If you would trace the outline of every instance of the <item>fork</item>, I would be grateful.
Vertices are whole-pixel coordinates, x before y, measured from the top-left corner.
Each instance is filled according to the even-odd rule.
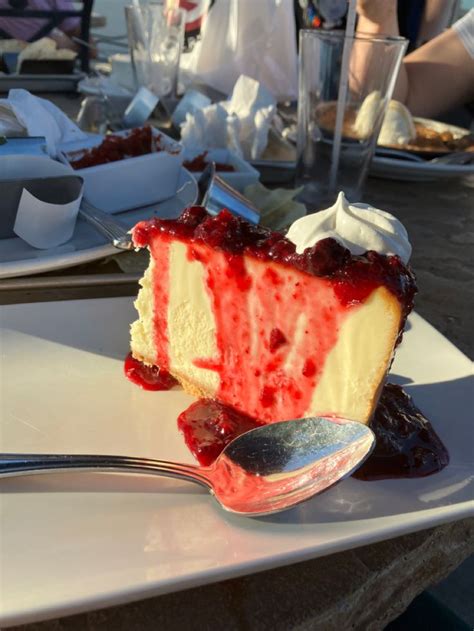
[[[117,220],[107,213],[95,207],[87,200],[83,197],[79,211],[80,216],[83,218],[111,242],[116,248],[124,250],[131,250],[134,248],[131,236],[126,228]]]

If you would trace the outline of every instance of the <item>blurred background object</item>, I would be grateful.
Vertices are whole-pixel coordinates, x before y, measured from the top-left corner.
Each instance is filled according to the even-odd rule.
[[[81,61],[81,66],[84,71],[88,71],[91,52],[91,47],[89,46],[91,14],[94,0],[81,0],[78,7],[70,0],[0,0],[0,39],[15,39],[29,42],[33,42],[47,36],[54,40],[59,48],[68,48],[78,51]]]
[[[159,97],[170,96],[175,99],[177,94],[180,57],[184,42],[185,16],[185,11],[166,3],[152,3],[140,5],[136,4],[125,7],[129,48],[136,89],[143,87],[147,87]]]
[[[296,177],[297,184],[305,187],[300,199],[316,210],[334,203],[338,191],[343,191],[350,201],[359,201],[377,139],[392,92],[407,42],[404,38],[371,37],[362,35],[347,39],[342,31],[302,30],[300,34],[300,69],[298,109],[297,151],[298,159]],[[346,94],[340,92],[342,83],[341,68],[345,46],[350,46],[349,61],[349,71],[353,72],[354,61],[364,60],[364,72],[358,74],[357,81],[351,81]],[[340,142],[340,153],[334,168],[334,146]],[[337,128],[338,107],[342,108],[342,126]],[[335,167],[336,171],[335,181],[330,177]]]

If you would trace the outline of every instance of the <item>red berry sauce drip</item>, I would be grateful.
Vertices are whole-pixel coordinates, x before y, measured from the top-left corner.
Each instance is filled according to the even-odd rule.
[[[168,390],[178,384],[175,378],[168,372],[156,366],[149,366],[136,359],[129,353],[124,362],[124,371],[127,378],[135,384],[146,390]]]
[[[140,156],[164,150],[161,146],[161,135],[153,136],[151,127],[145,125],[145,127],[133,129],[128,135],[110,135],[105,138],[101,144],[88,150],[78,159],[70,162],[71,166],[76,170],[113,162],[128,158]]]
[[[238,412],[232,408],[209,399],[201,399],[194,403],[178,416],[178,427],[184,436],[186,444],[191,452],[203,466],[208,466],[213,463],[228,443],[241,434],[262,425],[252,418]]]
[[[388,383],[384,388],[370,426],[376,436],[376,447],[367,460],[353,475],[360,480],[373,480],[391,478],[408,478],[428,476],[441,470],[449,464],[449,453],[429,422],[414,404],[411,398],[400,386]]]

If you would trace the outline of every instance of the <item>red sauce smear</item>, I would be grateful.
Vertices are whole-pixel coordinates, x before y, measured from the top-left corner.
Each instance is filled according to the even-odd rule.
[[[87,150],[78,160],[69,161],[74,170],[86,168],[117,161],[128,158],[141,156],[165,150],[161,145],[162,135],[154,135],[151,126],[147,126],[134,129],[127,135],[108,135],[99,146]]]
[[[168,390],[177,385],[177,380],[167,371],[156,366],[149,366],[136,359],[129,353],[124,362],[124,371],[127,378],[137,385],[146,390]]]
[[[228,443],[241,434],[262,425],[254,419],[216,401],[208,399],[199,399],[178,416],[178,427],[183,434],[187,446],[191,452],[204,467],[213,463]]]
[[[371,425],[376,437],[376,447],[364,464],[352,476],[362,480],[373,480],[391,478],[411,478],[428,476],[442,470],[449,462],[449,455],[445,447],[428,421],[400,386],[387,383],[384,388]],[[201,465],[208,466],[212,464],[227,444],[241,434],[261,425],[257,420],[242,414],[230,407],[208,399],[202,399],[193,404],[178,417],[178,427],[184,436],[186,444]]]
[[[441,470],[449,464],[449,455],[447,450],[433,428],[431,424],[413,402],[410,396],[398,385],[387,383],[384,388],[370,425],[376,436],[376,447],[367,460],[353,475],[360,480],[373,480],[391,478],[408,478],[428,476]]]
[[[202,172],[208,165],[212,160],[207,159],[208,152],[206,151],[194,157],[192,160],[187,160],[183,162],[183,166],[189,171],[194,172]],[[236,172],[234,166],[228,163],[214,162],[217,171],[226,172]]]

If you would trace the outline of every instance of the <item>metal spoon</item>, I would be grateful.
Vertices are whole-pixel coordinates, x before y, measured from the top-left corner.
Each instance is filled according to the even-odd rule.
[[[251,430],[239,436],[229,443],[211,467],[202,467],[186,464],[122,456],[83,455],[9,454],[0,454],[0,477],[63,471],[95,471],[148,474],[180,478],[201,484],[211,492],[223,508],[231,512],[252,516],[263,515],[285,510],[316,495],[350,474],[364,461],[373,449],[375,438],[373,433],[366,425],[354,421],[313,417],[275,423]]]

